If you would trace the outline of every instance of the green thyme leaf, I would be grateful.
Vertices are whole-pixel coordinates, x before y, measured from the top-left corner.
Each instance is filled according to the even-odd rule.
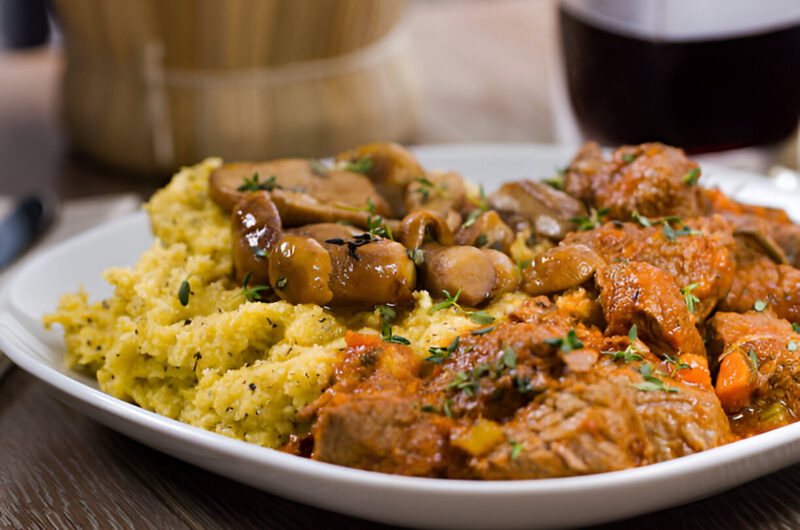
[[[577,349],[583,348],[583,344],[577,337],[574,328],[571,328],[565,336],[561,338],[557,338],[545,339],[544,342],[550,345],[559,346],[564,353]]]
[[[281,188],[276,183],[276,177],[272,176],[268,177],[265,181],[259,183],[259,175],[256,171],[251,179],[244,177],[244,184],[238,187],[236,191],[270,191],[276,188]]]
[[[490,324],[494,322],[495,318],[485,311],[476,311],[468,313],[470,319],[478,324],[483,325]]]
[[[511,369],[515,367],[517,363],[517,354],[515,350],[509,345],[505,344],[503,347],[501,361],[507,368]]]
[[[178,297],[179,301],[183,306],[187,306],[189,301],[189,297],[191,292],[190,284],[189,284],[188,280],[184,280],[180,285],[178,293]]]
[[[700,171],[697,167],[691,170],[682,178],[683,182],[689,186],[693,186],[696,185],[697,181]]]
[[[683,295],[688,309],[690,313],[695,314],[695,304],[700,302],[699,298],[692,294],[692,290],[696,288],[700,284],[696,283],[692,283],[680,289],[680,290]]]
[[[368,174],[372,170],[373,166],[372,160],[368,157],[364,157],[354,161],[350,161],[343,167],[347,171],[364,174]]]
[[[766,302],[762,300],[758,300],[754,303],[753,307],[755,311],[760,312],[764,311],[765,310],[767,306],[767,302]]]

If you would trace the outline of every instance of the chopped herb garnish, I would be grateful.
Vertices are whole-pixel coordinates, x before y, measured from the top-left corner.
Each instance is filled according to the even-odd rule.
[[[634,161],[639,155],[637,155],[629,153],[625,153],[622,157],[623,161],[627,164],[628,164]]]
[[[692,290],[698,286],[698,283],[692,283],[680,289],[680,290],[683,295],[688,309],[690,313],[695,314],[695,304],[700,302],[699,298],[692,294]]]
[[[520,378],[515,374],[512,378],[512,382],[519,393],[524,394],[533,390],[530,386],[530,382],[531,380],[529,376],[527,376]]]
[[[578,225],[578,231],[584,231],[594,229],[602,224],[602,218],[610,212],[610,208],[606,207],[599,210],[591,209],[589,217],[571,218],[568,220]]]
[[[515,367],[517,363],[517,353],[510,345],[504,344],[502,351],[501,361],[507,368],[511,369]]]
[[[631,213],[631,218],[633,222],[638,222],[642,226],[646,228],[651,228],[652,224],[648,218],[641,215],[635,210]]]
[[[471,397],[475,397],[479,386],[477,382],[473,380],[467,372],[461,370],[448,385],[451,388],[455,388],[464,392]]]
[[[187,306],[189,301],[189,297],[191,293],[191,288],[188,280],[184,280],[180,285],[178,293],[178,297],[179,301],[183,306]]]
[[[429,314],[432,314],[442,309],[452,307],[457,311],[466,315],[475,323],[483,325],[492,323],[495,319],[485,311],[471,311],[463,309],[458,303],[458,299],[461,293],[461,289],[459,289],[453,297],[446,289],[441,292],[445,295],[445,300],[436,304],[429,309]]]
[[[473,245],[479,248],[486,246],[488,242],[488,238],[486,234],[479,234],[477,238],[474,241]]]
[[[285,277],[280,277],[276,282],[275,287],[279,290],[280,290],[284,289],[288,282],[287,278]]]
[[[637,339],[637,325],[632,325],[628,333],[629,343],[628,347],[624,350],[620,351],[603,351],[602,354],[611,355],[614,360],[623,359],[626,364],[635,361],[643,361],[642,351],[634,345]]]
[[[420,193],[421,197],[421,201],[423,204],[427,202],[429,198],[430,191],[434,186],[432,182],[426,178],[422,177],[417,177],[413,180],[421,184],[421,186],[410,191],[413,193]]]
[[[530,258],[523,261],[517,261],[516,263],[516,267],[517,269],[520,273],[531,264],[532,260]]]
[[[564,191],[566,186],[566,174],[569,168],[562,168],[560,169],[556,169],[556,175],[553,177],[547,178],[541,181],[551,187],[560,191]]]
[[[798,346],[797,342],[793,341],[789,341],[789,342],[787,345],[787,349],[792,352],[794,352],[798,350]]]
[[[666,220],[662,220],[662,233],[671,241],[675,241],[676,238],[680,236],[700,235],[703,233],[699,231],[691,229],[688,225],[681,223],[682,226],[683,227],[677,230],[672,227],[669,220],[665,219]]]
[[[383,237],[394,241],[392,230],[385,224],[384,219],[380,216],[375,216],[374,218],[370,215],[367,219],[367,227],[370,238],[374,238],[377,236]]]
[[[445,300],[431,307],[428,314],[432,314],[438,311],[450,307],[455,307],[460,309],[457,302],[462,290],[460,288],[453,297],[447,290],[442,290],[442,292],[445,296]]]
[[[751,348],[748,353],[749,360],[751,361],[754,371],[758,371],[759,367],[758,360],[755,351]]]
[[[792,328],[795,333],[800,333],[800,324],[796,323],[792,323]]]
[[[424,253],[421,249],[417,248],[418,249],[407,249],[406,252],[409,258],[414,262],[416,266],[421,266],[424,262]]]
[[[653,369],[651,362],[648,362],[640,364],[639,371],[645,381],[639,383],[631,384],[631,387],[641,391],[663,391],[671,393],[679,393],[678,389],[674,387],[669,387],[664,384],[663,380],[651,374]]]
[[[523,444],[520,443],[515,441],[509,441],[509,443],[512,447],[512,450],[510,455],[510,459],[512,460],[516,460],[519,456],[523,448]]]
[[[476,330],[471,332],[470,334],[473,335],[482,335],[488,333],[494,329],[494,326],[489,326],[489,327]]]
[[[394,343],[404,345],[410,345],[410,341],[407,339],[401,336],[396,335],[392,335],[387,338],[382,339],[386,342]]]
[[[682,178],[683,182],[689,186],[693,186],[696,185],[697,181],[700,171],[697,167],[691,170]]]
[[[368,157],[364,157],[354,161],[352,160],[347,163],[343,168],[347,171],[364,174],[368,174],[372,170],[373,166],[372,160]]]
[[[424,412],[434,413],[438,412],[438,410],[435,406],[431,405],[424,405],[419,409]]]
[[[452,354],[458,345],[460,337],[456,336],[447,347],[433,347],[429,348],[429,352],[431,355],[424,360],[436,364],[440,364]]]
[[[378,306],[378,311],[381,318],[381,339],[387,342],[405,345],[410,345],[410,341],[402,336],[394,335],[390,324],[396,317],[396,311],[392,308],[388,306]]]
[[[443,407],[443,412],[446,417],[451,418],[452,418],[452,410],[451,412],[452,401],[449,399],[445,399]]]
[[[243,296],[247,302],[262,301],[261,297],[259,293],[262,291],[270,289],[270,287],[265,285],[249,287],[248,285],[253,271],[249,271],[246,275],[243,280],[243,287],[241,291],[237,293],[236,297]]]
[[[474,322],[481,325],[491,324],[496,319],[485,311],[475,311],[473,312],[469,312],[469,318]]]
[[[668,367],[669,371],[669,377],[674,378],[679,370],[685,369],[689,369],[692,367],[690,365],[682,362],[677,357],[673,358],[667,354],[665,354],[665,361]]]
[[[583,348],[583,344],[577,337],[574,328],[571,328],[565,336],[561,338],[557,338],[545,339],[544,342],[550,345],[559,346],[564,353],[577,349]]]
[[[309,160],[311,167],[312,172],[317,175],[323,177],[327,176],[328,168],[320,161],[313,158]]]
[[[325,240],[325,243],[327,243],[341,246],[345,244],[344,240],[340,238],[333,238]]]
[[[480,208],[481,213],[489,210],[488,202],[483,188],[482,183],[479,187],[479,198],[468,197],[469,202]]]
[[[250,249],[254,256],[265,258],[269,258],[269,253],[267,250],[259,248],[258,246],[252,245],[251,244]]]
[[[259,175],[256,171],[251,179],[244,177],[244,184],[238,187],[236,191],[270,191],[276,188],[281,188],[276,183],[276,177],[271,176],[262,182],[259,182]]]
[[[462,228],[467,228],[473,225],[478,218],[484,213],[482,210],[473,210],[468,216],[466,220],[462,225]]]
[[[754,304],[753,306],[754,310],[758,312],[762,312],[767,306],[767,302],[766,302],[762,300],[757,300]]]

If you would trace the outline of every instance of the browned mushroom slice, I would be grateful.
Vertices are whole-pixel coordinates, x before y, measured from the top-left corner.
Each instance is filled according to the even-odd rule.
[[[278,209],[284,226],[294,227],[314,223],[345,222],[361,228],[368,228],[368,222],[371,216],[375,220],[371,213],[343,205],[333,205],[324,203],[308,194],[279,189],[275,189],[271,193],[272,199]],[[399,222],[387,219],[383,221],[393,231],[399,228]]]
[[[354,207],[374,210],[375,214],[385,217],[391,217],[392,211],[387,201],[378,193],[373,184],[368,178],[361,174],[349,171],[332,169],[327,171],[325,178],[316,178],[307,192],[319,201],[336,206]]]
[[[381,194],[388,200],[394,217],[402,217],[404,213],[403,194],[408,184],[412,183],[414,178],[424,176],[425,172],[413,154],[401,145],[389,142],[376,142],[363,145],[341,153],[336,157],[337,161],[368,175],[376,185]]]
[[[356,235],[363,233],[363,231],[352,226],[343,225],[338,223],[319,223],[306,225],[285,230],[286,234],[298,235],[303,236],[310,237],[321,243],[331,240],[340,240],[345,241]]]
[[[294,194],[306,194],[319,204],[332,206],[344,211],[358,209],[373,210],[376,215],[387,216],[391,214],[388,203],[377,191],[370,180],[365,175],[343,170],[323,169],[305,159],[281,159],[268,162],[256,163],[230,163],[216,169],[210,174],[209,193],[212,199],[223,208],[230,209],[249,191],[281,191]]]
[[[252,273],[250,284],[267,284],[268,276],[267,257],[271,249],[281,237],[282,224],[278,211],[266,191],[248,193],[244,198],[235,205],[231,218],[232,241],[235,272],[237,280],[241,282],[248,273]]]
[[[385,239],[377,239],[365,244],[359,244],[358,240],[347,241],[342,244],[328,242],[324,244],[331,257],[332,267],[329,285],[333,294],[332,305],[365,307],[381,304],[401,304],[411,300],[416,281],[416,267],[408,256],[405,247],[399,243]]]
[[[561,240],[575,225],[569,219],[584,217],[588,214],[583,204],[570,196],[543,183],[527,180],[505,183],[499,190],[488,197],[489,206],[498,212],[504,221],[515,231],[532,228],[536,235],[555,240]]]
[[[277,186],[294,189],[298,191],[307,191],[311,181],[315,178],[310,161],[303,159],[282,159],[266,162],[238,162],[226,164],[212,171],[209,182],[209,195],[218,205],[227,210],[231,210],[244,196],[249,191],[270,191]]]
[[[602,257],[594,250],[584,245],[576,244],[553,247],[535,257],[528,267],[523,270],[522,290],[531,295],[547,294],[562,291],[581,284],[593,276],[597,269],[606,264]]]
[[[433,212],[442,216],[452,230],[456,230],[461,223],[461,217],[459,213],[465,201],[466,191],[462,177],[456,172],[431,171],[427,175],[417,177],[407,186],[404,199],[406,211],[410,213],[424,210]]]
[[[488,211],[479,214],[476,218],[468,218],[467,222],[456,232],[455,237],[456,242],[461,245],[471,245],[483,248],[490,248],[509,253],[511,245],[514,239],[514,233],[502,220],[496,211]]]
[[[333,297],[329,284],[332,264],[328,251],[318,242],[312,238],[295,235],[287,235],[279,241],[269,256],[269,269],[270,283],[275,293],[282,299],[296,304],[309,303],[324,305],[330,302]]]
[[[454,244],[455,240],[452,232],[443,218],[435,213],[428,211],[418,211],[405,216],[402,222],[401,227],[398,233],[398,238],[407,248],[412,250],[420,248],[427,239],[431,239],[444,245],[449,246]]]
[[[428,243],[422,246],[424,254],[424,261],[422,265],[425,287],[433,296],[438,296],[445,290],[453,295],[461,289],[459,300],[466,305],[473,306],[479,305],[490,297],[497,283],[497,276],[493,259],[480,249],[470,246],[443,246],[437,243]]]

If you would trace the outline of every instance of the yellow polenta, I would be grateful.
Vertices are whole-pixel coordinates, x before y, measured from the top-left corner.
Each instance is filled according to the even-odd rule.
[[[166,416],[222,434],[269,447],[285,444],[290,434],[304,430],[295,420],[296,411],[316,399],[330,383],[333,365],[345,344],[344,335],[348,328],[377,334],[381,324],[378,312],[334,312],[315,305],[246,302],[233,278],[229,216],[207,197],[209,171],[222,164],[219,159],[209,159],[193,167],[183,169],[146,205],[156,240],[133,268],[112,268],[103,275],[116,289],[112,298],[92,303],[84,291],[63,296],[55,313],[45,316],[44,323],[64,326],[68,365],[93,372],[105,392]],[[454,308],[429,313],[433,302],[425,291],[416,292],[414,308],[399,315],[392,332],[407,338],[420,356],[427,356],[428,347],[448,345],[455,335],[482,327]],[[496,318],[510,312],[525,296],[517,293],[506,295],[485,309]],[[190,283],[191,292],[187,306],[181,304],[177,294],[183,281]]]

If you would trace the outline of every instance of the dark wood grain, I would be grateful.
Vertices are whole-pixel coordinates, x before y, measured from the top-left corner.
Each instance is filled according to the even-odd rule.
[[[102,427],[54,399],[44,384],[14,367],[0,382],[0,528],[28,529],[73,528],[287,528],[334,528],[367,529],[387,527],[287,501],[218,476],[159,453]],[[552,141],[548,95],[547,53],[553,30],[549,23],[551,0],[489,2],[423,2],[414,6],[410,17],[412,49],[421,77],[422,123],[415,142],[468,141]],[[0,194],[19,194],[44,187],[55,189],[63,197],[79,197],[111,192],[132,191],[146,197],[159,183],[142,180],[73,156],[58,123],[57,80],[63,59],[58,48],[0,55]],[[635,528],[704,529],[800,529],[800,466],[794,466],[701,502],[597,527],[604,530]],[[516,72],[512,83],[505,74],[510,68]],[[635,503],[637,499],[622,499],[618,502]]]

